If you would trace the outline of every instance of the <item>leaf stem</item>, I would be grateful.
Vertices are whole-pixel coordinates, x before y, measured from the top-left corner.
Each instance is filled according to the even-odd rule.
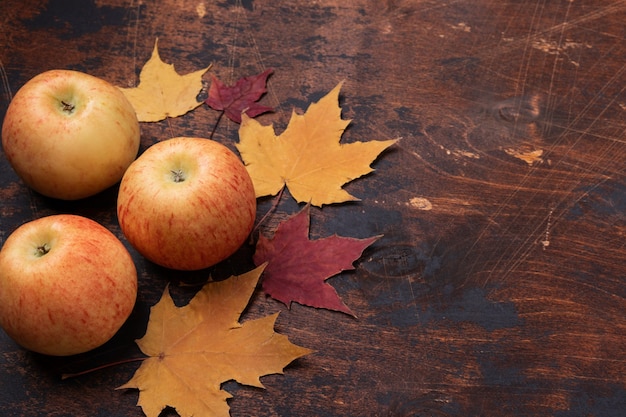
[[[257,231],[261,225],[266,219],[268,217],[275,211],[279,204],[282,198],[283,193],[285,188],[285,184],[280,190],[277,195],[274,199],[272,206],[270,207],[268,211],[259,221],[252,231],[251,235],[251,239]],[[251,243],[253,243],[252,240]]]
[[[118,361],[106,364],[100,366],[85,370],[74,373],[63,373],[60,378],[63,380],[80,376],[105,369],[110,367],[117,366],[122,364],[145,360],[148,357],[139,357],[135,358],[131,358]]]
[[[225,112],[225,110],[222,110],[219,115],[216,121],[209,137],[209,139],[211,139],[212,141],[215,132]]]

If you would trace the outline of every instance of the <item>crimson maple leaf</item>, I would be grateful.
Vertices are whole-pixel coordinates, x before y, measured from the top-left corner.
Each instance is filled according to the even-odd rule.
[[[261,105],[257,102],[266,91],[266,82],[269,75],[273,73],[273,69],[268,69],[261,73],[253,76],[240,78],[234,85],[228,86],[224,84],[212,75],[212,82],[205,103],[215,110],[224,111],[227,117],[237,123],[241,123],[241,113],[244,112],[250,117],[254,117],[263,113],[274,110],[270,107]]]
[[[312,307],[323,308],[342,312],[355,316],[352,312],[342,301],[334,288],[324,281],[341,272],[354,269],[353,262],[357,260],[365,249],[381,236],[361,239],[342,237],[336,235],[315,240],[309,240],[310,212],[309,204],[303,210],[280,223],[273,237],[269,239],[261,235],[257,243],[253,260],[256,266],[268,262],[262,282],[262,287],[266,294],[290,307],[292,301]]]

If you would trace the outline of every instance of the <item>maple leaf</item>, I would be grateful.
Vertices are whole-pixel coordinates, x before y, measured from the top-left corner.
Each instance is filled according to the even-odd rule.
[[[228,118],[237,123],[242,123],[241,115],[244,111],[250,117],[254,117],[266,112],[274,110],[270,107],[261,105],[257,102],[266,91],[266,81],[268,77],[273,72],[272,68],[256,75],[239,79],[234,85],[228,86],[224,84],[212,75],[212,83],[209,90],[206,104],[215,110],[224,111]]]
[[[208,416],[229,417],[229,409],[226,399],[231,398],[229,393],[221,389],[221,384],[230,380],[235,380],[242,384],[263,388],[258,377],[272,373],[282,373],[284,367],[294,360],[311,352],[310,350],[290,343],[286,336],[278,334],[273,331],[277,314],[239,324],[238,320],[254,291],[264,267],[260,266],[253,271],[218,282],[206,284],[185,307],[176,307],[167,288],[160,301],[152,307],[145,336],[136,341],[142,352],[148,356],[129,382],[117,389],[135,388],[140,390],[138,403],[148,417],[157,417],[166,406],[174,407],[180,416]]]
[[[271,240],[260,234],[253,259],[256,265],[267,263],[262,282],[262,288],[268,295],[290,307],[292,301],[305,305],[343,312],[354,316],[350,309],[343,303],[334,288],[324,281],[342,271],[354,269],[353,262],[357,260],[365,249],[381,236],[360,239],[341,237],[336,235],[315,240],[309,240],[310,212],[310,204],[298,213],[280,223]]]
[[[177,73],[173,64],[167,64],[162,61],[158,52],[158,39],[157,39],[150,59],[145,64],[140,73],[138,86],[130,88],[120,88],[135,109],[139,122],[154,122],[162,120],[168,117],[178,117],[203,104],[196,99],[203,87],[202,82],[202,76],[210,69],[211,65],[205,68],[182,76]]]
[[[396,140],[357,142],[346,144],[340,144],[341,137],[350,120],[341,120],[341,108],[337,105],[341,83],[318,102],[310,105],[305,114],[299,115],[293,112],[287,127],[280,136],[276,136],[272,126],[263,126],[255,120],[243,114],[239,131],[240,141],[236,145],[253,181],[257,197],[276,195],[285,185],[298,202],[310,203],[316,206],[358,200],[341,187],[345,184],[374,170],[370,165],[382,151],[396,142]]]

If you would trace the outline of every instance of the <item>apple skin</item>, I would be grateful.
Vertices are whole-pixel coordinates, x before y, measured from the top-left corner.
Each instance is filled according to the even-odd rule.
[[[69,70],[50,70],[35,76],[19,89],[10,103],[5,116],[2,128],[2,144],[7,158],[18,175],[29,187],[46,196],[66,200],[77,200],[96,194],[114,185],[120,180],[128,166],[137,157],[140,141],[140,127],[133,107],[120,90],[108,82],[85,73]]]
[[[117,204],[117,213],[120,226],[127,239],[144,257],[157,264],[171,269],[192,271],[210,267],[225,259],[238,250],[248,237],[254,225],[256,213],[256,197],[251,178],[239,157],[225,146],[212,140],[201,138],[179,137],[159,142],[151,146],[131,164],[121,181]],[[177,182],[177,175],[183,178]]]
[[[10,337],[26,349],[47,355],[64,356],[87,352],[109,341],[128,318],[134,307],[137,294],[137,272],[129,252],[118,238],[97,222],[81,216],[66,214],[60,214],[40,218],[21,225],[7,238],[0,252],[0,325]]]

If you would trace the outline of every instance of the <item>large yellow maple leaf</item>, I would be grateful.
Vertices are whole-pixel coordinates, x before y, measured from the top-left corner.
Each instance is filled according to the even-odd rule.
[[[157,39],[150,59],[145,63],[140,73],[138,86],[130,88],[119,88],[124,94],[133,106],[140,122],[154,122],[162,120],[168,117],[177,117],[183,115],[201,105],[202,101],[198,102],[197,97],[203,88],[202,77],[209,69],[211,65],[203,69],[180,76],[176,71],[173,64],[167,64],[161,60],[158,51],[158,41]]]
[[[137,343],[144,354],[148,355],[130,381],[118,388],[135,388],[140,390],[138,403],[148,417],[157,417],[166,406],[172,406],[180,416],[209,417],[229,417],[229,409],[226,399],[231,398],[229,393],[221,389],[221,383],[235,379],[238,383],[263,388],[258,377],[273,373],[282,373],[284,367],[294,360],[311,352],[288,341],[287,337],[273,332],[277,314],[239,324],[239,317],[249,301],[264,267],[263,265],[250,272],[218,282],[206,284],[185,307],[176,307],[167,289],[160,301],[152,307],[146,333]]]
[[[257,197],[275,195],[285,186],[297,201],[309,203],[316,206],[358,200],[341,187],[347,183],[373,171],[371,164],[381,152],[396,142],[396,140],[357,142],[345,144],[340,143],[341,136],[350,122],[341,118],[341,109],[338,104],[339,91],[341,83],[316,103],[311,104],[302,116],[293,111],[287,127],[280,137],[276,135],[273,126],[263,126],[257,121],[243,114],[239,133],[240,141],[236,145],[253,181]]]

